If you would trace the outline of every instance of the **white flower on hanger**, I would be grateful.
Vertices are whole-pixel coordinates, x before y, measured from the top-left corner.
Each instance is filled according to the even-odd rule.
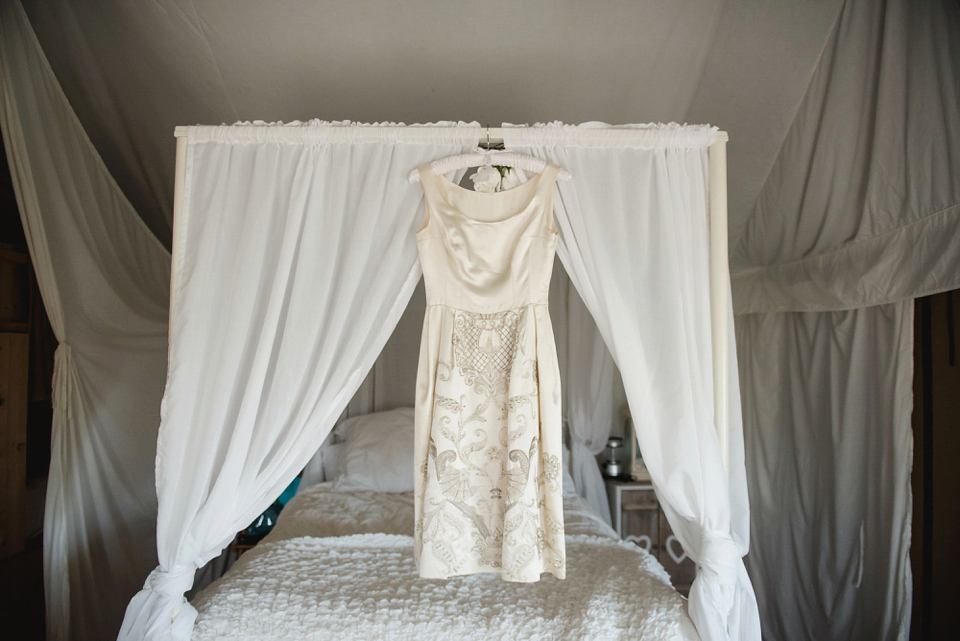
[[[521,184],[520,178],[516,169],[511,167],[506,167],[503,173],[499,190],[502,191],[515,187]]]
[[[501,186],[501,175],[498,169],[490,165],[486,165],[481,168],[469,178],[474,182],[474,190],[480,192],[495,192],[500,190]]]

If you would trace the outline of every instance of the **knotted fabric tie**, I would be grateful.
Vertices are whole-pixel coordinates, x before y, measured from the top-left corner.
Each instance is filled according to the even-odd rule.
[[[742,561],[739,547],[729,536],[717,533],[705,533],[700,545],[697,561],[700,566],[700,570],[691,588],[689,597],[690,613],[701,637],[705,641],[727,641],[730,637],[728,633],[728,618],[736,602],[737,584]]]
[[[158,567],[153,570],[145,582],[144,588],[158,593],[175,601],[180,601],[185,593],[193,586],[196,568],[189,566],[178,565],[170,570],[164,570]],[[179,612],[179,606],[174,613],[170,616],[174,619]]]
[[[699,562],[703,576],[707,583],[716,586],[715,596],[718,609],[726,614],[732,606],[741,556],[739,548],[735,542],[728,536],[706,534],[702,540],[699,557]]]
[[[189,641],[197,614],[196,610],[184,599],[184,593],[192,587],[195,575],[196,567],[191,565],[176,565],[168,571],[158,567],[151,572],[144,584],[144,588],[130,601],[117,641]]]

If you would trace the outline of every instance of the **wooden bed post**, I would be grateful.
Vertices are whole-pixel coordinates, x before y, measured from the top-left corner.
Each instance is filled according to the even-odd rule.
[[[178,238],[178,229],[180,228],[183,206],[184,190],[186,174],[186,164],[188,145],[188,139],[185,127],[176,127],[176,154],[173,222],[171,252],[171,272],[169,308],[168,345],[172,345],[172,334],[174,303],[174,284],[178,282],[177,273],[181,266],[177,260]]]
[[[729,278],[726,144],[728,137],[725,132],[718,132],[717,141],[709,147],[709,205],[710,249],[710,283],[714,400],[714,416],[724,468],[729,478],[729,388],[728,384],[729,358]]]

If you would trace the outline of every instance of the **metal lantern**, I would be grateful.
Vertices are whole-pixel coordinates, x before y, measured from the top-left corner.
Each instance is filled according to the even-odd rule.
[[[624,472],[620,457],[623,444],[623,439],[620,437],[610,437],[607,442],[606,451],[607,460],[603,463],[602,470],[604,476],[611,478],[615,478],[621,476]]]

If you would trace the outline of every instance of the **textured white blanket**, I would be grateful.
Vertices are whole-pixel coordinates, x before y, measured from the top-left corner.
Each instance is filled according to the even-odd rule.
[[[689,638],[690,625],[683,598],[672,588],[662,566],[642,549],[609,536],[613,532],[573,499],[567,507],[567,561],[567,579],[560,581],[547,574],[537,583],[507,583],[494,573],[440,580],[420,579],[413,562],[412,536],[380,533],[353,534],[357,529],[402,529],[413,509],[402,509],[407,500],[401,495],[340,496],[313,488],[287,507],[272,535],[243,556],[222,579],[201,591],[193,601],[199,613],[193,641],[335,640],[340,641],[454,639],[458,640],[644,639],[667,640]],[[303,536],[305,530],[335,536]]]
[[[222,579],[199,594],[194,602],[199,612],[194,641],[232,640],[253,641],[288,639],[316,640],[543,639],[680,639],[683,599],[664,581],[663,570],[649,555],[639,554],[635,545],[585,535],[568,536],[568,578],[562,582],[548,575],[535,584],[508,583],[491,574],[458,577],[444,581],[419,579],[412,558],[412,537],[399,535],[368,534],[329,538],[305,537],[264,543],[245,555]]]

